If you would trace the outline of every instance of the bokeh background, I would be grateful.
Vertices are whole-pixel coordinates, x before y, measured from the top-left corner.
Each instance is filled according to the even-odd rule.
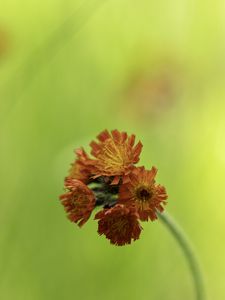
[[[0,288],[1,300],[59,300],[64,299],[107,300],[122,299],[186,300],[194,299],[192,281],[183,255],[172,236],[160,222],[144,223],[141,239],[126,247],[112,247],[105,238],[97,235],[97,223],[91,220],[81,229],[68,221],[57,197],[63,192],[63,180],[74,157],[74,148],[87,144],[104,128],[124,130],[137,135],[144,145],[141,161],[147,167],[158,166],[158,181],[166,186],[169,196],[167,210],[184,229],[192,241],[201,262],[207,288],[208,299],[220,300],[225,298],[225,245],[224,241],[225,175],[225,1],[181,0],[166,1],[102,0],[97,1],[59,0],[1,0],[0,9],[0,219],[1,226],[0,243]]]

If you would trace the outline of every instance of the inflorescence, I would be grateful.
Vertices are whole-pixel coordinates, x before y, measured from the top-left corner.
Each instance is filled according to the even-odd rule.
[[[87,222],[95,208],[101,207],[101,210],[95,215],[95,219],[98,220],[98,232],[100,235],[104,234],[111,243],[120,246],[131,243],[131,241],[139,238],[142,228],[139,221],[157,220],[157,211],[162,212],[166,203],[167,195],[165,188],[155,183],[155,178],[158,170],[153,166],[150,171],[142,167],[135,166],[139,161],[139,157],[142,149],[142,145],[140,141],[135,145],[135,135],[128,136],[126,132],[120,132],[117,130],[110,131],[106,130],[97,135],[97,140],[90,143],[92,157],[88,155],[82,147],[75,151],[76,155],[76,159],[72,165],[68,175],[65,179],[65,185],[66,193],[60,196],[60,200],[66,211],[69,219],[73,222],[78,224],[80,227]]]

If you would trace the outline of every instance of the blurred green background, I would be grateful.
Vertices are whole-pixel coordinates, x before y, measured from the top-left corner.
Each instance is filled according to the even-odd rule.
[[[224,1],[165,1],[103,0],[99,1],[57,0],[2,0],[0,6],[0,171],[1,178],[0,217],[1,226],[0,243],[0,295],[3,300],[96,299],[163,300],[194,299],[192,283],[183,255],[173,238],[161,222],[145,223],[141,238],[130,246],[120,247],[111,246],[105,238],[97,235],[97,223],[91,220],[81,229],[68,221],[57,197],[63,192],[63,180],[74,157],[73,148],[88,144],[104,128],[124,130],[137,135],[144,145],[141,162],[149,168],[153,165],[159,168],[158,181],[166,186],[169,196],[167,210],[183,227],[194,244],[204,270],[208,299],[219,300],[225,298],[225,246],[224,242],[225,176],[225,9]]]

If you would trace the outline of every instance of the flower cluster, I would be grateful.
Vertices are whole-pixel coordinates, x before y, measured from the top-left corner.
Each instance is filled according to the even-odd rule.
[[[98,222],[98,233],[105,236],[113,244],[120,246],[131,243],[131,241],[139,238],[142,228],[139,221],[154,221],[157,217],[157,211],[162,212],[166,203],[167,195],[165,188],[155,183],[155,178],[158,170],[153,166],[150,171],[142,167],[134,166],[138,163],[142,147],[141,141],[135,144],[135,135],[128,136],[126,132],[120,132],[116,130],[111,131],[105,130],[97,136],[97,141],[90,142],[91,152],[91,156],[87,154],[83,148],[75,150],[76,158],[72,164],[68,175],[65,179],[65,188],[66,192],[60,196],[60,200],[66,211],[69,219],[80,226],[86,223],[95,207],[102,207],[94,217]]]

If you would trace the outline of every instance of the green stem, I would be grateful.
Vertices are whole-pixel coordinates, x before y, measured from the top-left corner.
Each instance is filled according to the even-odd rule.
[[[204,284],[202,274],[196,256],[188,239],[183,231],[175,221],[166,213],[160,214],[162,213],[158,213],[158,216],[161,221],[166,225],[168,229],[172,234],[180,246],[186,258],[189,265],[193,280],[195,289],[195,299],[198,300],[206,300]]]

